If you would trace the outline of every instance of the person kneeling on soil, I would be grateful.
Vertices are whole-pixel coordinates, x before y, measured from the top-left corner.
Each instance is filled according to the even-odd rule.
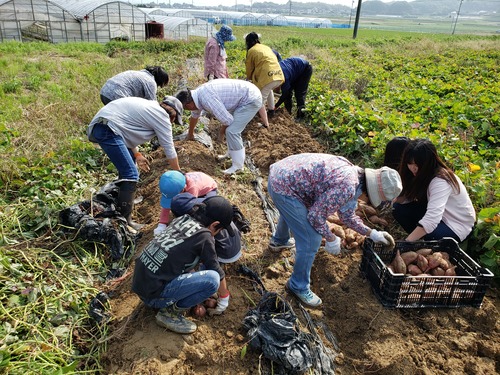
[[[215,237],[215,247],[219,263],[224,264],[235,263],[242,256],[241,247],[241,234],[233,220],[231,223],[231,227],[235,235],[231,237],[226,229],[222,229]],[[171,205],[171,210],[174,216],[177,217],[187,214],[192,214],[194,208],[196,204],[203,202],[206,198],[198,198],[189,193],[185,192],[186,193],[181,193],[172,198]]]
[[[132,289],[148,307],[159,309],[156,318],[157,324],[172,331],[185,334],[194,332],[197,328],[196,324],[184,317],[184,313],[192,307],[202,303],[217,292],[218,296],[216,307],[208,310],[209,315],[215,315],[220,314],[226,310],[229,304],[229,293],[224,272],[217,260],[214,238],[222,229],[226,229],[230,236],[235,236],[231,224],[233,217],[233,208],[229,201],[219,195],[208,198],[193,207],[192,215],[185,215],[175,218],[165,230],[148,244],[136,261],[132,285]],[[204,266],[204,270],[196,272],[192,271],[201,262]]]
[[[159,181],[159,187],[161,194],[160,206],[161,205],[160,217],[158,226],[154,230],[154,234],[157,235],[165,230],[170,221],[170,211],[172,198],[183,192],[187,192],[191,194],[196,198],[205,198],[217,195],[217,183],[212,177],[202,172],[189,172],[185,173],[175,170],[171,170],[162,174]]]

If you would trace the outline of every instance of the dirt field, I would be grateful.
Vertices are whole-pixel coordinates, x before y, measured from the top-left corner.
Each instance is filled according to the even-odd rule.
[[[254,189],[254,177],[249,171],[231,178],[226,177],[220,172],[230,164],[219,163],[214,156],[223,153],[222,145],[216,144],[213,151],[195,141],[178,141],[177,147],[181,168],[185,171],[202,171],[214,177],[219,185],[219,193],[238,206],[252,224],[252,232],[243,235],[246,247],[243,258],[226,268],[228,284],[232,296],[228,310],[221,316],[197,319],[198,330],[194,334],[185,336],[170,332],[156,325],[154,311],[144,306],[130,290],[131,274],[119,285],[108,291],[111,297],[113,320],[110,325],[111,335],[104,360],[107,374],[271,374],[269,363],[258,353],[248,350],[243,357],[241,353],[246,343],[245,333],[242,329],[242,321],[247,311],[260,299],[250,280],[236,271],[238,264],[244,264],[259,274],[266,288],[284,295],[297,312],[297,302],[285,293],[284,286],[291,273],[292,255],[289,250],[279,254],[271,254],[267,248],[271,232],[259,198]],[[335,359],[337,374],[433,375],[446,374],[486,375],[500,373],[500,338],[498,289],[490,288],[480,309],[470,307],[455,309],[393,310],[384,308],[375,297],[368,282],[358,272],[363,251],[356,247],[345,256],[334,257],[321,249],[317,254],[312,273],[312,288],[323,300],[322,309],[307,309],[314,319],[326,323],[337,339],[340,346]],[[324,148],[311,137],[306,127],[281,112],[271,120],[271,129],[262,129],[255,120],[245,130],[244,139],[250,142],[247,153],[261,172],[262,184],[266,186],[269,165],[289,155],[304,152],[324,152]],[[140,194],[144,197],[143,202],[136,206],[135,218],[140,222],[148,224],[138,245],[138,253],[151,238],[159,216],[159,199],[158,178],[168,168],[162,149],[152,153],[152,171],[141,176]],[[215,132],[216,121],[211,121],[210,132]],[[327,340],[323,340],[326,346],[331,346]]]

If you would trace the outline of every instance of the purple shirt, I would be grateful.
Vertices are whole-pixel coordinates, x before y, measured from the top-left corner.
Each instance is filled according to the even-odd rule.
[[[367,234],[370,230],[356,214],[357,200],[361,194],[359,179],[360,168],[342,157],[328,154],[310,153],[293,155],[275,163],[270,166],[269,180],[272,188],[276,193],[294,198],[301,202],[308,210],[307,218],[312,227],[328,241],[333,241],[335,237],[327,225],[327,217],[336,213],[345,225],[363,235]]]

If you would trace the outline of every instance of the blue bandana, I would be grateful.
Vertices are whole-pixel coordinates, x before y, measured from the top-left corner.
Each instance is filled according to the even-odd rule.
[[[232,30],[229,26],[225,25],[222,25],[221,29],[215,34],[218,43],[221,49],[223,50],[225,49],[224,42],[229,41],[233,41],[237,38],[232,34]]]

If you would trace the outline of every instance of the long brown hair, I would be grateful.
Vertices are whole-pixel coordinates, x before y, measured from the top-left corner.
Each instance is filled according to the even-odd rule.
[[[416,139],[409,142],[404,151],[400,166],[399,172],[402,180],[403,188],[402,195],[411,200],[417,200],[423,202],[427,202],[427,190],[432,179],[436,177],[442,178],[448,182],[457,193],[460,191],[460,186],[454,173],[442,160],[438,155],[436,147],[427,139]],[[414,163],[419,167],[415,177],[406,165]]]

